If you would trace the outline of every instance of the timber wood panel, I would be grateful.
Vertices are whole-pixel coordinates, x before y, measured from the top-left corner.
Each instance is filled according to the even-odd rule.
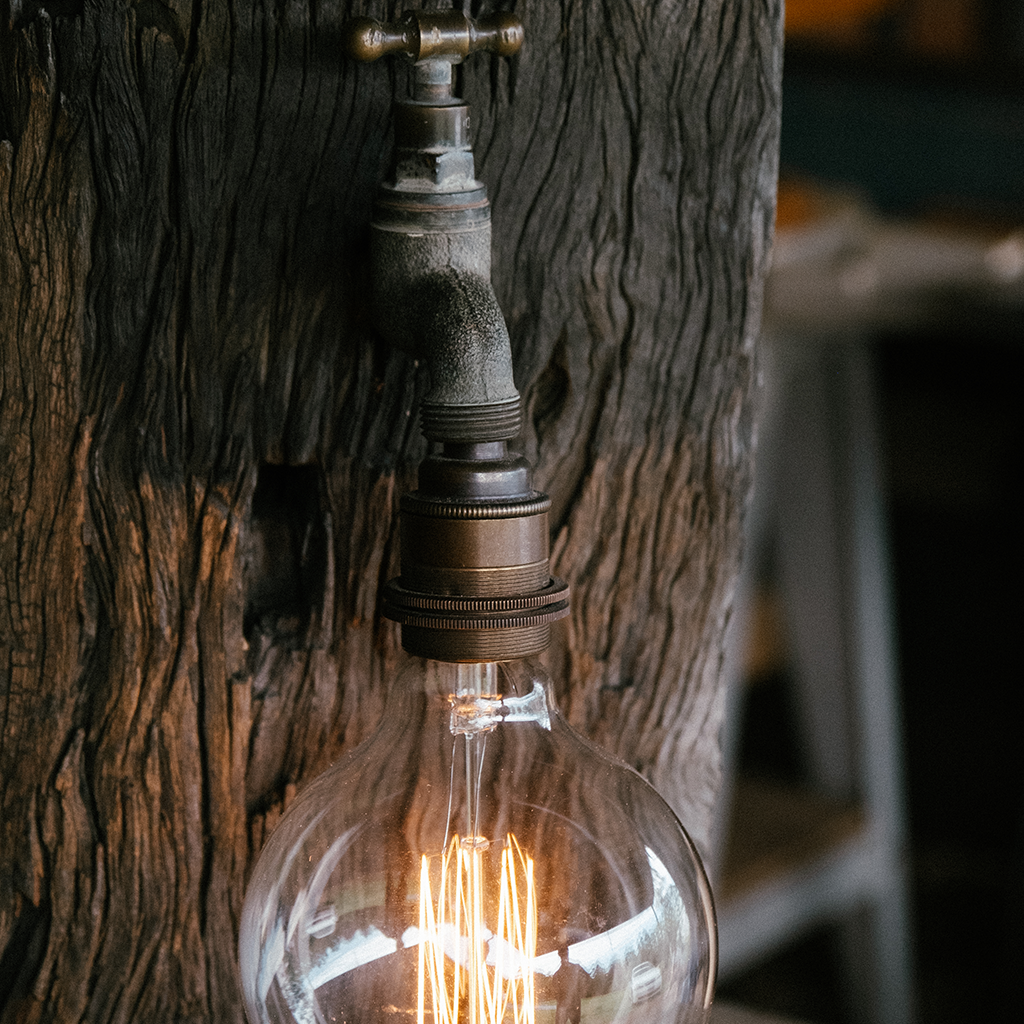
[[[0,24],[0,720],[0,1021],[240,1020],[234,939],[248,865],[293,792],[372,728],[398,657],[394,629],[377,618],[377,586],[397,569],[393,510],[423,451],[413,412],[427,372],[411,355],[386,349],[369,330],[366,246],[372,196],[387,159],[389,100],[402,66],[356,66],[339,58],[340,25],[349,14],[394,15],[398,4],[118,0],[40,4],[11,0]],[[554,501],[554,566],[575,588],[574,612],[548,660],[574,682],[560,696],[572,722],[652,777],[705,850],[719,774],[720,668],[751,462],[755,338],[774,207],[781,58],[781,3],[776,0],[610,0],[602,4],[522,0],[527,46],[513,62],[478,56],[464,66],[465,92],[473,105],[479,171],[494,201],[494,284],[509,324],[528,420],[522,444]]]

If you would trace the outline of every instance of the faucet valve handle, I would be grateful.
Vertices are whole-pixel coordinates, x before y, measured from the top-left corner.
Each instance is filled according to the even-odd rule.
[[[399,21],[384,24],[369,18],[353,18],[346,26],[345,49],[349,56],[364,62],[370,62],[387,55],[401,53],[415,61],[436,60],[458,63],[471,53],[480,50],[487,50],[503,56],[512,56],[520,49],[523,39],[523,29],[520,20],[509,12],[499,12],[474,21],[459,10],[406,11]]]

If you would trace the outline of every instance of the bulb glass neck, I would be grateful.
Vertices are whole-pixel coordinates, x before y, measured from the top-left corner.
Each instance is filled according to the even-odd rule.
[[[455,681],[455,697],[460,698],[484,697],[499,698],[497,679],[497,664],[493,662],[473,663],[455,664],[451,666]]]

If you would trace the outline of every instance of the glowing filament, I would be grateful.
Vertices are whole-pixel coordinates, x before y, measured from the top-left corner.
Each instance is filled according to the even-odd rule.
[[[500,1024],[511,1007],[510,1024],[535,1024],[535,995],[533,967],[537,942],[537,914],[533,859],[523,853],[515,837],[509,834],[502,852],[496,915],[492,931],[485,922],[485,912],[493,912],[493,888],[484,877],[483,855],[489,844],[485,839],[455,837],[441,856],[441,871],[436,900],[431,889],[428,856],[421,859],[419,926],[418,1024],[425,1024],[428,990],[434,1024]]]

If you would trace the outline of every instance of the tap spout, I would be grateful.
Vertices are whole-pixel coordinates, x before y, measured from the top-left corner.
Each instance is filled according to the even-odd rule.
[[[427,359],[431,386],[420,406],[422,431],[433,444],[419,469],[418,489],[400,498],[401,576],[387,583],[382,593],[382,613],[402,625],[402,646],[414,655],[450,662],[489,662],[513,660],[540,652],[548,643],[550,624],[568,614],[568,586],[550,575],[548,510],[551,500],[533,489],[529,462],[509,449],[507,442],[521,433],[520,398],[514,382],[509,334],[491,282],[491,222],[485,187],[476,179],[469,137],[469,108],[454,94],[452,65],[480,47],[510,56],[522,42],[522,28],[511,14],[473,22],[457,11],[407,13],[401,22],[384,26],[364,20],[353,24],[351,53],[362,60],[397,51],[413,58],[412,97],[394,103],[395,148],[391,171],[378,192],[372,223],[372,268],[376,327],[389,341]]]
[[[451,232],[407,232],[375,224],[374,241],[375,312],[377,327],[389,340],[427,359],[431,385],[421,407],[422,427],[428,439],[445,442],[495,441],[514,437],[519,431],[519,393],[515,387],[508,331],[490,279],[490,222],[483,230]]]
[[[429,440],[459,443],[506,440],[519,434],[519,395],[514,383],[508,331],[491,282],[491,221],[485,186],[475,179],[473,154],[468,139],[469,110],[452,92],[452,66],[448,59],[418,61],[414,69],[414,96],[395,102],[395,150],[391,172],[378,193],[373,222],[372,264],[376,326],[388,340],[426,359],[432,384],[421,408],[422,427]]]

